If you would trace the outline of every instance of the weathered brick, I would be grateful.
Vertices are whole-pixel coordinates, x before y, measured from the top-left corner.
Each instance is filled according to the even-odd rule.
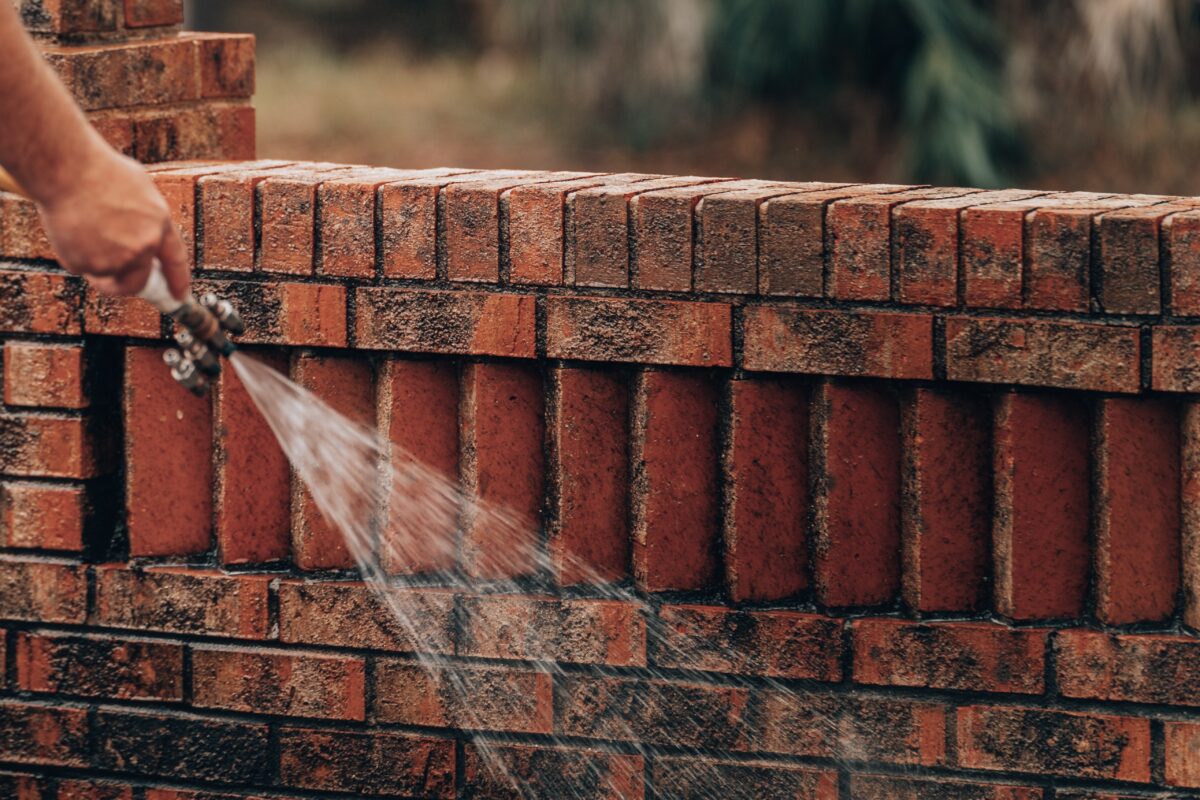
[[[1197,359],[1200,354],[1200,329],[1182,326],[1157,326],[1152,327],[1151,387],[1157,391],[1200,393],[1200,369],[1197,365]]]
[[[668,757],[654,759],[651,775],[656,792],[662,797],[702,797],[708,794],[723,797],[752,797],[758,800],[838,800],[838,778],[836,772],[767,762],[724,762],[705,759]]]
[[[819,602],[834,606],[857,606],[889,602],[895,595],[900,585],[900,459],[899,412],[897,400],[886,388],[825,382],[814,390],[811,456],[814,486],[814,531],[813,562],[815,589]]]
[[[130,28],[177,25],[182,23],[184,18],[182,0],[124,0],[125,12],[125,24]]]
[[[80,309],[82,293],[78,281],[60,272],[53,273],[0,269],[0,333],[20,333],[77,335],[82,329]]]
[[[1044,791],[1040,788],[982,783],[972,783],[934,778],[918,779],[889,775],[856,774],[851,776],[850,784],[851,796],[860,800],[1042,800]],[[1056,796],[1064,797],[1061,792]]]
[[[1157,314],[1162,309],[1160,259],[1160,229],[1164,220],[1174,213],[1188,210],[1195,206],[1161,204],[1153,206],[1112,211],[1098,217],[1100,270],[1097,294],[1100,305],[1106,313],[1135,314]]]
[[[535,356],[535,297],[528,295],[433,291],[384,288],[359,288],[356,293],[356,342],[362,348],[412,352],[530,358]]]
[[[91,510],[90,501],[85,490],[78,486],[13,481],[0,483],[0,540],[5,547],[56,550],[79,552],[83,550],[85,529]]]
[[[959,709],[957,725],[958,765],[970,769],[1024,772],[1073,778],[1104,778],[1145,783],[1150,782],[1150,722],[1146,719],[1007,707],[968,706]]]
[[[1089,563],[1089,475],[1088,446],[1089,428],[1087,407],[1071,396],[1005,394],[997,403],[994,428],[995,517],[993,535],[996,610],[1015,619],[1072,618],[1082,613],[1088,585]]]
[[[0,559],[0,618],[48,623],[81,623],[86,615],[87,593],[85,568],[76,564],[5,557]]]
[[[279,780],[284,785],[308,789],[350,792],[356,795],[416,796],[433,800],[452,800],[455,796],[455,746],[453,740],[412,734],[372,731],[311,730],[285,727],[279,730]]]
[[[1139,392],[1141,355],[1138,328],[1131,326],[1049,321],[951,317],[946,322],[946,341],[947,379],[960,381],[1013,384],[1128,393]]]
[[[47,789],[47,781],[39,777],[4,773],[0,775],[0,791],[4,791],[4,796],[19,800],[43,800],[43,791]],[[64,798],[56,798],[56,800],[93,800],[85,795],[78,797],[68,795]],[[118,796],[117,800],[128,800],[130,799]]]
[[[270,760],[264,757],[268,747],[268,725],[258,723],[211,720],[149,712],[121,712],[104,710],[97,713],[95,725],[98,740],[95,752],[95,767],[106,770],[222,782],[232,784],[261,785],[268,780]]]
[[[106,474],[111,471],[114,453],[110,445],[113,429],[106,418],[70,417],[39,413],[0,413],[0,454],[4,459],[3,472],[10,476],[84,479]],[[173,391],[180,391],[176,385]]]
[[[1057,633],[1056,666],[1059,689],[1065,696],[1110,701],[1121,701],[1186,706],[1200,706],[1200,643],[1190,637],[1141,634],[1133,635],[1113,635],[1081,630],[1068,630]]]
[[[718,505],[719,463],[717,388],[707,375],[646,371],[637,375],[634,388],[632,447],[632,479],[633,573],[640,586],[651,591],[706,588],[716,578],[719,565],[719,509]]]
[[[132,113],[134,156],[143,163],[153,163],[194,159],[223,159],[246,160],[254,158],[256,120],[254,108],[246,101],[213,101],[202,105],[143,110]]]
[[[729,305],[714,303],[661,300],[639,300],[618,298],[550,297],[546,299],[547,330],[546,355],[551,358],[691,366],[732,366],[732,311]]]
[[[200,75],[194,41],[189,35],[176,38],[95,44],[84,47],[67,47],[56,45],[42,45],[42,52],[82,109],[87,111],[138,106],[161,106],[198,100],[200,96]]]
[[[808,482],[808,388],[787,380],[732,380],[729,385],[729,418],[725,448],[724,558],[727,588],[732,600],[780,600],[806,589],[808,557],[807,524],[810,503]]]
[[[1162,236],[1165,244],[1166,262],[1171,310],[1174,314],[1191,316],[1200,315],[1200,210],[1173,214],[1162,223]]]
[[[446,655],[454,653],[454,594],[440,590],[392,589],[385,595],[363,583],[324,582],[313,583],[286,579],[279,585],[279,637],[282,642],[409,652],[414,651]],[[397,619],[397,612],[402,613],[407,621]]]
[[[229,575],[212,571],[182,568],[155,568],[136,572],[121,564],[107,564],[96,568],[96,592],[93,620],[95,624],[111,627],[253,639],[264,639],[268,633],[268,585],[272,578],[268,575]]]
[[[183,699],[183,646],[173,643],[91,636],[75,636],[47,633],[22,633],[18,635],[16,646],[17,682],[21,689],[34,692],[129,700],[179,701]]]
[[[1164,620],[1173,614],[1180,583],[1180,455],[1179,418],[1174,404],[1146,399],[1100,399],[1095,418],[1093,515],[1095,520],[1095,560],[1097,616],[1109,625]]]
[[[198,229],[201,233],[197,256],[197,267],[209,271],[226,271],[249,272],[255,270],[256,222],[256,188],[258,184],[275,176],[276,169],[265,169],[228,172],[200,177],[196,183],[196,211],[199,220]]]
[[[261,221],[261,238],[256,263],[257,268],[264,272],[304,275],[312,274],[315,267],[314,247],[315,215],[318,185],[327,175],[323,172],[310,172],[306,174],[289,171],[257,183],[255,201],[260,209]]]
[[[1181,431],[1181,548],[1183,599],[1183,615],[1185,623],[1194,629],[1200,629],[1200,404],[1188,403],[1182,408]]]
[[[10,258],[23,259],[56,260],[56,255],[44,229],[38,210],[32,201],[12,195],[0,194],[0,254]]]
[[[1200,788],[1200,725],[1182,722],[1167,722],[1165,726],[1165,744],[1166,756],[1165,777],[1167,785],[1191,788]]]
[[[0,759],[15,763],[83,767],[89,765],[88,723],[86,710],[78,708],[56,708],[10,701],[0,701]]]
[[[362,658],[269,651],[250,651],[216,647],[192,647],[192,706],[260,714],[271,714],[362,721],[365,716],[365,666]]]
[[[125,784],[120,784],[109,781],[85,780],[59,780],[57,786],[57,792],[54,796],[55,800],[134,800],[133,787]],[[23,796],[18,795],[17,800],[26,800]],[[35,800],[34,796],[29,800]]]
[[[982,607],[986,596],[992,517],[990,410],[984,399],[965,393],[914,388],[902,404],[903,472],[902,503],[902,594],[909,608],[921,611],[971,611]]]
[[[30,31],[74,36],[115,31],[121,27],[123,19],[121,0],[16,0],[15,4],[21,12],[22,23]]]
[[[196,35],[194,39],[197,47],[200,73],[200,94],[202,98],[249,98],[255,93],[255,60],[256,54],[255,37],[251,35],[219,34]]]
[[[743,366],[749,370],[829,375],[882,377],[904,379],[928,379],[933,377],[933,318],[927,314],[849,311],[818,309],[797,309],[774,306],[747,306],[744,312],[744,341]]]
[[[552,677],[549,672],[512,669],[508,667],[476,666],[437,667],[409,662],[380,661],[374,665],[372,716],[379,721],[433,727],[549,734],[553,727],[554,706]]]
[[[891,686],[1030,694],[1041,694],[1044,689],[1044,667],[1047,636],[1046,631],[1008,628],[991,623],[912,623],[896,619],[856,619],[851,625],[854,644],[853,679],[858,683]]]
[[[498,800],[519,800],[524,796],[564,798],[569,797],[578,800],[644,800],[643,781],[644,761],[642,756],[611,753],[604,751],[489,743],[485,745],[468,744],[464,750],[464,790],[467,797],[494,798]]]
[[[81,410],[90,404],[88,380],[85,373],[86,361],[85,349],[81,345],[10,341],[5,343],[3,353],[4,375],[4,402],[12,406],[52,407]]]

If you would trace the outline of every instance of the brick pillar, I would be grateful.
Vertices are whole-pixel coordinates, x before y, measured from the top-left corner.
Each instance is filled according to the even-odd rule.
[[[183,33],[183,0],[14,0],[27,28],[34,33],[46,57],[104,137],[119,150],[145,163],[195,159],[250,159],[255,155],[255,116],[250,101],[254,88],[255,39],[249,35]]]

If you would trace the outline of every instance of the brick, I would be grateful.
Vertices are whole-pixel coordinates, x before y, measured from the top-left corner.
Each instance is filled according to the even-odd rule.
[[[131,28],[178,25],[183,23],[183,3],[179,0],[124,0],[125,12],[125,24]]]
[[[1020,308],[1022,304],[1022,277],[1025,254],[1024,234],[1026,214],[1036,206],[1035,200],[986,205],[964,209],[959,216],[959,228],[961,233],[962,295],[967,306],[973,308]]]
[[[993,534],[996,609],[1001,614],[1020,620],[1077,617],[1082,613],[1089,580],[1089,471],[1088,448],[1089,426],[1087,408],[1072,396],[1003,394],[995,409],[994,439],[995,515]]]
[[[10,701],[0,701],[0,756],[4,761],[16,763],[84,767],[89,765],[87,733],[88,725],[86,710],[77,708],[55,708]]]
[[[459,385],[456,365],[439,361],[391,360],[382,363],[378,379],[377,412],[380,430],[391,444],[388,455],[393,485],[406,487],[403,492],[389,491],[382,500],[389,506],[380,544],[380,563],[389,574],[408,574],[453,569],[459,510],[455,501],[446,499],[444,487],[457,481],[459,462],[458,419]]]
[[[719,183],[716,179],[681,177],[642,181],[631,185],[599,186],[570,193],[568,200],[567,233],[567,283],[580,286],[626,287],[630,285],[630,253],[628,232],[631,226],[630,201],[639,194],[674,187]]]
[[[1098,617],[1108,625],[1168,619],[1174,613],[1176,596],[1180,587],[1180,456],[1179,419],[1175,407],[1167,402],[1144,399],[1100,399],[1096,411],[1094,453],[1095,585]]]
[[[54,261],[57,257],[44,229],[39,212],[33,202],[17,196],[0,194],[0,254],[10,258],[29,260],[35,259],[39,260]]]
[[[183,697],[183,646],[173,643],[89,636],[71,636],[55,634],[21,632],[16,641],[17,683],[25,691],[128,700],[182,701]]]
[[[900,462],[899,411],[897,401],[888,390],[864,385],[847,385],[829,382],[817,386],[814,397],[811,466],[813,471],[815,535],[813,551],[814,588],[820,603],[833,606],[858,606],[889,602],[900,587]]]
[[[103,782],[88,780],[59,780],[55,800],[133,800],[133,787],[109,782]]]
[[[274,344],[316,347],[345,347],[347,343],[347,288],[339,285],[304,283],[265,284],[244,282],[202,280],[194,282],[197,291],[211,291],[230,300],[244,317],[246,333],[236,338],[240,344]]]
[[[1200,210],[1174,214],[1162,222],[1162,234],[1171,308],[1173,314],[1191,316],[1200,315]]]
[[[5,796],[18,800],[42,800],[43,792],[46,787],[46,781],[37,777],[11,774],[1,774],[0,779],[0,791],[4,792]],[[78,798],[73,798],[69,795],[58,800],[91,800],[85,796]]]
[[[46,561],[28,560],[12,557],[0,558],[0,618],[48,623],[81,623],[86,615],[87,593],[85,569],[81,565]]]
[[[1141,355],[1138,328],[1130,326],[1027,320],[950,317],[946,323],[946,342],[947,378],[951,380],[990,383],[1005,383],[1098,391],[1131,393],[1139,391]]]
[[[268,575],[233,575],[204,570],[181,568],[157,568],[134,572],[119,563],[97,566],[93,622],[100,626],[189,634],[255,639],[264,639],[268,633]]]
[[[1183,618],[1185,623],[1194,629],[1200,629],[1200,407],[1195,403],[1186,403],[1181,412],[1181,549],[1183,598]]]
[[[541,373],[533,368],[505,364],[475,363],[464,366],[462,377],[460,452],[461,481],[466,491],[481,502],[464,513],[461,549],[462,568],[473,577],[492,579],[515,578],[538,569],[538,534],[544,495],[544,416]]]
[[[701,747],[725,750],[745,750],[749,745],[748,718],[749,692],[746,688],[690,683],[673,683],[569,673],[560,677],[556,700],[556,724],[560,735],[678,747]]]
[[[989,568],[992,513],[990,410],[985,399],[967,393],[914,388],[902,405],[903,472],[902,487],[902,593],[907,606],[918,611],[974,611],[984,606]]]
[[[957,725],[958,765],[970,769],[1054,775],[1072,778],[1110,779],[1146,783],[1150,782],[1150,721],[1145,719],[1019,708],[967,707],[959,708]]]
[[[917,779],[887,775],[856,774],[851,776],[850,785],[851,796],[860,800],[1042,800],[1044,792],[1041,788],[966,782],[932,778],[928,779]],[[1064,797],[1061,792],[1056,796]]]
[[[291,473],[289,463],[267,421],[260,413],[235,370],[227,367],[217,380],[213,396],[215,492],[215,532],[220,561],[224,564],[261,563],[285,559],[290,551],[290,517]],[[250,351],[246,355],[267,364],[282,374],[287,374],[287,358],[283,353]]]
[[[906,227],[901,217],[902,204],[913,201],[944,199],[972,194],[971,190],[924,188],[899,193],[870,195],[840,200],[829,206],[826,220],[829,255],[829,267],[825,289],[827,296],[839,299],[868,300],[887,300],[891,295],[891,274],[893,269],[899,270],[900,264],[892,264],[892,246],[891,235],[894,214],[900,248],[906,236],[911,234],[912,222]],[[909,248],[912,258],[916,258],[915,241]],[[943,301],[943,287],[935,299]],[[927,231],[925,239],[932,235]]]
[[[51,273],[0,269],[0,333],[21,333],[78,335],[82,330],[80,310],[82,293],[78,281],[59,272]]]
[[[1191,788],[1200,788],[1200,725],[1178,722],[1166,722],[1165,727],[1165,747],[1166,755],[1165,780],[1168,785]]]
[[[746,306],[744,313],[743,366],[749,370],[829,375],[882,377],[902,379],[929,379],[933,377],[933,317],[923,314],[786,308],[777,306]]]
[[[1153,326],[1151,337],[1152,356],[1151,361],[1151,387],[1159,391],[1200,393],[1200,371],[1195,364],[1200,352],[1200,330],[1189,326]]]
[[[90,404],[88,380],[85,374],[86,362],[84,347],[77,345],[11,341],[4,344],[4,402],[12,406],[52,407],[81,410]]]
[[[0,482],[0,539],[4,547],[55,550],[79,553],[83,550],[85,529],[91,511],[90,500],[82,487],[26,482]]]
[[[118,110],[111,112],[93,112],[87,115],[88,119],[92,126],[105,142],[116,151],[124,155],[132,158],[134,154],[133,135],[133,125],[130,119]]]
[[[373,368],[369,362],[348,357],[301,353],[293,358],[291,378],[329,406],[333,411],[358,424],[373,426],[375,421]],[[350,568],[355,565],[353,554],[347,548],[345,534],[328,519],[310,490],[296,475],[292,485],[292,517],[291,534],[292,556],[297,567],[303,570]]]
[[[162,361],[162,348],[130,347],[125,352],[124,401],[126,520],[131,556],[185,555],[209,550],[212,539],[212,418],[209,398],[193,396],[177,384]]]
[[[629,407],[628,386],[625,377],[619,373],[559,366],[550,373],[550,477],[557,506],[550,522],[548,548],[560,585],[589,584],[622,580],[630,571],[630,544],[628,528],[629,446],[628,419]]]
[[[1172,214],[1190,209],[1187,205],[1160,204],[1153,206],[1112,211],[1099,217],[1099,284],[1096,295],[1105,313],[1134,314],[1157,314],[1162,310],[1160,260],[1160,230],[1164,220]]]
[[[120,0],[40,0],[16,0],[15,5],[20,9],[22,24],[32,32],[66,35],[74,38],[79,35],[114,31],[120,28],[123,19]]]
[[[437,667],[407,662],[376,662],[374,673],[372,718],[385,722],[431,727],[549,734],[553,727],[553,682],[550,672],[517,670],[506,667]]]
[[[627,755],[602,751],[487,743],[483,745],[468,744],[464,749],[464,790],[466,796],[518,800],[524,796],[573,798],[577,800],[644,800],[644,758],[639,755]]]
[[[162,110],[154,109],[133,113],[133,145],[135,157],[145,164],[169,161],[183,161],[191,159],[219,159],[248,160],[254,158],[256,118],[254,108],[246,101],[213,101],[197,106]]]
[[[42,46],[42,53],[84,111],[139,106],[161,106],[199,100],[200,83],[194,42],[187,35],[178,38],[144,41],[97,44],[83,47]]]
[[[4,457],[4,472],[11,476],[84,479],[106,474],[112,469],[113,454],[108,446],[113,430],[94,418],[67,417],[35,413],[14,414],[0,412],[0,452]]]
[[[1046,631],[1008,628],[992,623],[911,623],[896,619],[870,618],[852,621],[851,626],[854,644],[853,677],[855,682],[876,685],[1025,694],[1041,694],[1044,690],[1044,671],[1047,636]]]
[[[85,291],[82,328],[86,333],[147,339],[157,339],[163,336],[163,316],[152,306],[136,297],[104,295],[87,287]]]
[[[662,608],[656,630],[661,639],[657,646],[656,664],[660,667],[790,679],[805,679],[835,682],[842,679],[842,621],[816,615],[782,611],[732,611],[718,607],[687,605],[669,605]]]
[[[358,288],[356,292],[356,343],[360,348],[458,355],[484,355],[533,359],[536,350],[535,329],[535,297],[528,295],[435,291],[386,288]]]
[[[686,366],[732,366],[732,312],[730,306],[717,303],[614,298],[551,297],[546,299],[547,333],[547,357],[593,361],[613,361]]]
[[[264,757],[268,747],[268,725],[237,721],[220,721],[148,712],[99,711],[95,723],[97,739],[94,765],[100,769],[196,780],[219,781],[230,784],[260,785],[269,781],[270,759]]]
[[[1060,631],[1056,637],[1056,669],[1060,691],[1064,696],[1099,700],[1150,703],[1180,706],[1200,706],[1200,664],[1196,657],[1200,644],[1190,637],[1141,634],[1135,635],[1111,635],[1081,630]]]
[[[632,552],[634,577],[641,587],[650,591],[708,588],[718,576],[719,562],[719,453],[716,385],[706,375],[647,371],[638,374],[634,385],[632,447]]]
[[[797,194],[771,199],[764,203],[760,211],[759,242],[759,290],[760,294],[808,297],[822,297],[825,285],[826,217],[829,204],[838,200],[866,195],[899,192],[910,187],[881,185],[853,185],[842,188]]]
[[[753,797],[759,800],[835,800],[839,797],[837,772],[765,762],[723,762],[692,758],[655,758],[652,769],[652,780],[659,797],[702,797],[707,793],[722,797]]]
[[[433,800],[452,800],[455,796],[455,745],[453,740],[420,735],[374,731],[370,732],[327,730],[310,730],[286,727],[279,730],[279,781],[285,785],[309,789],[348,792],[358,795],[385,795],[416,796]]]
[[[362,658],[268,651],[249,651],[215,647],[192,647],[192,706],[250,713],[362,721],[365,717],[365,666]]]
[[[724,457],[724,556],[727,590],[735,602],[750,600],[767,601],[785,599],[807,588],[808,551],[807,522],[810,509],[808,459],[809,400],[807,387],[787,380],[732,380],[729,385],[729,416]]]
[[[311,173],[306,175],[296,172],[270,177],[256,185],[256,201],[261,213],[261,240],[257,257],[257,268],[265,272],[301,275],[311,275],[315,268],[314,243],[317,188],[321,180],[325,177],[324,173]]]
[[[196,183],[198,229],[201,233],[196,266],[207,271],[252,272],[255,268],[256,216],[256,188],[258,184],[272,177],[275,170],[248,171],[201,176]]]
[[[462,635],[458,650],[459,654],[479,658],[620,666],[646,666],[646,624],[639,604],[616,600],[560,599],[544,596],[479,595],[462,597],[459,612]]]
[[[454,653],[454,594],[441,590],[394,589],[384,594],[379,588],[360,583],[326,582],[309,583],[296,580],[283,580],[278,589],[279,640],[284,643],[363,648],[402,652],[420,652],[446,655]],[[397,619],[397,612],[404,614],[405,620]]]
[[[255,87],[255,37],[251,35],[208,34],[195,37],[200,69],[200,94],[202,98],[248,98],[254,95]]]

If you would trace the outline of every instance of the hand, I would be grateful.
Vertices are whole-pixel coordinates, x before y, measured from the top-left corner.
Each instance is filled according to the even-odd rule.
[[[82,162],[82,167],[69,183],[39,204],[44,227],[61,264],[70,273],[85,276],[89,283],[103,293],[129,295],[138,293],[147,283],[155,258],[160,260],[170,290],[177,299],[183,299],[189,290],[190,276],[185,247],[170,217],[167,205],[151,179],[139,164],[102,146]]]

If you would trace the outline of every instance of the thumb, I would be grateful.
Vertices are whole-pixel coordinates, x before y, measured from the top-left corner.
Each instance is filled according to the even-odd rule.
[[[166,281],[173,297],[180,301],[186,297],[190,288],[190,271],[186,249],[178,231],[172,222],[168,221],[165,226],[164,235],[158,254]]]

